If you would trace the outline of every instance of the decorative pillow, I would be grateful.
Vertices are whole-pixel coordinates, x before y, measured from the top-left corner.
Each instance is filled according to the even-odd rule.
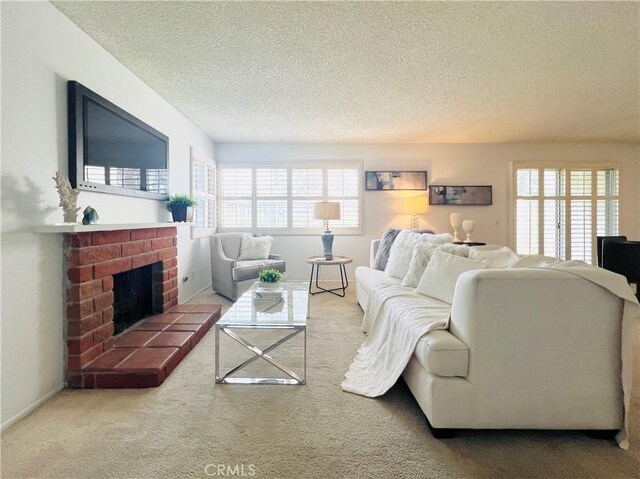
[[[431,260],[426,268],[418,285],[414,291],[440,300],[450,304],[452,303],[454,293],[457,280],[460,275],[465,272],[474,270],[485,269],[488,265],[488,261],[484,260],[473,260],[457,256],[438,250],[433,253]]]
[[[429,262],[434,251],[438,249],[439,245],[427,242],[418,242],[414,247],[408,271],[402,282],[402,286],[414,288],[418,285],[423,273]]]
[[[387,264],[391,248],[397,236],[401,230],[392,228],[387,228],[384,232],[381,238],[378,249],[375,256],[373,268],[382,271],[384,271]]]
[[[453,237],[451,234],[447,233],[436,234],[430,233],[426,233],[421,236],[420,241],[431,243],[438,244],[453,243]]]
[[[485,246],[481,246],[470,248],[468,256],[471,259],[487,260],[489,263],[488,268],[495,269],[506,268],[518,261],[519,259],[518,255],[512,250],[506,246],[494,245],[489,245]]]
[[[240,249],[238,260],[251,260],[268,259],[273,242],[273,238],[270,236],[259,236],[255,237],[248,233],[243,233],[241,240]]]
[[[403,280],[408,271],[412,256],[413,248],[420,238],[420,234],[407,230],[402,230],[397,236],[391,248],[387,264],[384,270],[387,276]]]
[[[470,255],[470,250],[473,249],[466,245],[458,245],[451,243],[449,244],[444,244],[440,246],[441,250],[447,253],[466,258]]]

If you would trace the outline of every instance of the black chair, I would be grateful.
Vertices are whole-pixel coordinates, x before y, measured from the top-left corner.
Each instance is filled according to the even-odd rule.
[[[606,239],[606,241],[627,241],[627,236],[597,236],[597,263],[600,268],[604,264],[602,263],[603,249],[603,243]]]
[[[636,295],[640,300],[640,291],[639,287],[640,281],[640,241],[607,241],[603,242],[602,266],[603,268],[625,276],[628,282],[636,284]]]

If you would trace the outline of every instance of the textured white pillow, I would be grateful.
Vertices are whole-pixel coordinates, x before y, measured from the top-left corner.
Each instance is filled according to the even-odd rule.
[[[451,254],[462,257],[468,257],[470,253],[471,248],[466,245],[455,245],[457,244],[444,244],[440,246],[440,249],[445,252]]]
[[[403,279],[408,271],[412,256],[413,248],[418,241],[421,235],[415,232],[408,230],[402,230],[398,235],[393,243],[389,255],[388,261],[385,270],[387,276],[399,279]]]
[[[240,250],[238,260],[251,260],[268,259],[273,242],[273,238],[270,236],[261,236],[255,237],[252,235],[244,232],[241,239]]]
[[[418,285],[415,290],[417,292],[451,304],[457,280],[462,273],[469,271],[487,268],[488,264],[487,260],[473,260],[457,256],[438,250],[433,253],[431,260],[426,268]]]
[[[470,248],[468,256],[471,259],[487,260],[489,263],[488,268],[495,269],[506,268],[518,261],[519,259],[518,255],[512,250],[506,246],[494,245],[489,245]]]
[[[438,244],[453,243],[453,236],[448,233],[435,234],[425,233],[421,235],[419,241],[429,243]]]
[[[416,287],[420,280],[424,271],[428,264],[434,251],[440,247],[439,245],[427,242],[419,242],[413,247],[413,252],[408,271],[402,282],[402,286],[414,288]]]

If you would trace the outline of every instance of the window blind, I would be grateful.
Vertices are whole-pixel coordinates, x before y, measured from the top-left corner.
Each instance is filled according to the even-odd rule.
[[[192,195],[196,201],[196,205],[194,211],[194,222],[192,226],[192,238],[208,236],[216,232],[216,168],[213,160],[198,152],[192,148],[191,153],[191,191]]]
[[[596,259],[595,243],[597,235],[617,235],[619,224],[619,206],[618,190],[619,172],[617,167],[609,165],[579,165],[569,164],[552,166],[544,163],[534,165],[515,163],[514,168],[514,235],[516,251],[521,254],[542,254],[563,259],[571,259],[594,263]]]
[[[334,201],[341,203],[341,220],[330,221],[330,227],[337,232],[360,233],[362,225],[362,190],[360,182],[362,167],[360,163],[348,162],[343,165],[330,165],[314,162],[301,165],[298,161],[288,164],[263,165],[241,168],[231,165],[221,165],[219,178],[220,202],[220,229],[249,229],[267,233],[316,234],[323,226],[323,221],[313,219],[314,204],[320,201]]]

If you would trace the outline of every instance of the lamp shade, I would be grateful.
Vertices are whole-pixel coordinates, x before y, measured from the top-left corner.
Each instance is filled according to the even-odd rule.
[[[336,202],[318,202],[314,204],[314,219],[327,220],[336,220],[341,218],[340,211],[340,203]]]
[[[417,197],[413,197],[403,198],[402,203],[402,210],[404,214],[423,214],[427,212],[428,207],[427,196],[419,196]]]

